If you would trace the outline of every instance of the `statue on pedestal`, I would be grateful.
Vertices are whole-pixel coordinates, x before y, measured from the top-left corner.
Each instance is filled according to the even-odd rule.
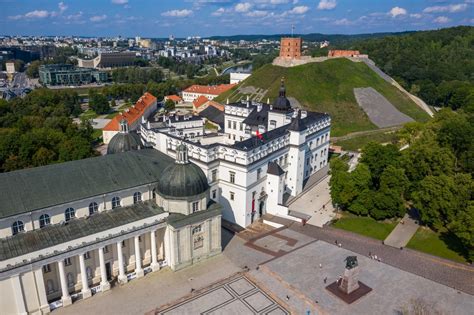
[[[346,266],[343,277],[341,279],[338,287],[340,291],[344,292],[345,294],[349,294],[353,292],[359,288],[359,283],[358,279],[359,271],[357,256],[348,256],[345,260]]]

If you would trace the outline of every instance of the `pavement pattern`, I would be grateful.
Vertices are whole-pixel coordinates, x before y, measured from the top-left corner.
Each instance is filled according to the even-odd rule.
[[[156,311],[154,314],[178,315],[183,314],[239,314],[243,315],[260,314],[284,315],[289,313],[284,307],[279,304],[266,293],[244,276],[239,275],[209,288],[190,297],[185,299],[181,302],[169,307],[164,307]]]

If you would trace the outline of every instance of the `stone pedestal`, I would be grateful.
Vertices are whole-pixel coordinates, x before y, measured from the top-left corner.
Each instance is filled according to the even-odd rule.
[[[344,274],[339,284],[339,290],[340,290],[346,294],[350,294],[359,288],[359,283],[358,279],[359,273],[359,267],[357,266],[350,269],[345,268]]]
[[[126,275],[121,276],[120,274],[118,277],[118,280],[119,284],[126,284],[128,281],[128,279]]]
[[[66,296],[68,297],[62,297],[62,303],[63,307],[67,306],[72,304],[72,300],[70,296]]]

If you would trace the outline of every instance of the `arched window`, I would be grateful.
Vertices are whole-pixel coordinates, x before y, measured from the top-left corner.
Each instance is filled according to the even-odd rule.
[[[86,271],[87,279],[90,280],[92,279],[93,275],[92,276],[92,271],[91,267],[87,266],[89,267],[86,267]]]
[[[50,294],[54,292],[55,291],[54,286],[54,284],[52,280],[50,279],[48,279],[46,283],[47,290],[47,294]]]
[[[153,189],[152,192],[152,198],[155,199],[156,199],[156,189]]]
[[[95,202],[93,202],[89,204],[89,215],[92,215],[98,212],[98,204]]]
[[[113,197],[112,200],[112,209],[116,208],[121,206],[120,201],[120,197]]]
[[[142,197],[140,192],[135,192],[133,196],[133,200],[134,204],[138,203],[142,201]]]
[[[39,218],[39,222],[40,228],[42,228],[50,224],[50,216],[47,214],[42,214]]]
[[[74,278],[72,273],[68,273],[67,275],[67,279],[68,287],[73,287],[74,285]]]
[[[65,220],[66,222],[72,220],[74,217],[75,219],[75,212],[74,208],[70,208],[72,207],[65,209]]]
[[[24,223],[21,221],[15,221],[12,225],[12,234],[15,235],[19,233],[24,231]]]

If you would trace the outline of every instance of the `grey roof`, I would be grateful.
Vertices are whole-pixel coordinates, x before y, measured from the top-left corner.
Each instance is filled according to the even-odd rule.
[[[85,159],[40,167],[16,171],[0,174],[0,217],[6,217],[60,204],[146,184],[157,182],[165,168],[175,161],[171,158],[155,149],[144,149],[138,151],[134,151]]]
[[[152,200],[147,202],[139,203],[126,207],[116,208],[112,210],[101,212],[85,218],[74,219],[65,224],[57,224],[48,226],[41,229],[34,230],[18,234],[12,237],[0,239],[0,261],[19,256],[63,243],[86,236],[104,231],[163,213],[163,209],[159,207]]]
[[[241,150],[249,151],[262,145],[267,142],[280,137],[288,133],[291,123],[269,131],[263,134],[261,139],[255,136],[240,142],[236,142],[232,147]],[[307,112],[307,117],[300,119],[300,124],[304,127],[300,131],[304,130],[306,128],[307,124],[312,123],[325,118],[329,117],[329,115],[324,113],[311,112]]]
[[[293,131],[302,131],[306,128],[304,123],[301,118],[301,113],[302,112],[298,111],[297,115],[298,116],[293,118],[289,126],[288,130]]]
[[[272,161],[268,163],[267,174],[275,175],[279,176],[285,173],[281,167],[276,163]]]
[[[291,110],[291,106],[290,102],[286,97],[286,89],[284,85],[284,81],[282,79],[281,86],[279,91],[279,95],[275,100],[273,104],[273,110],[282,111],[286,111]]]
[[[257,110],[257,106],[254,107],[254,109],[247,117],[243,122],[244,124],[252,126],[267,125],[268,115],[269,109],[270,111],[270,106],[266,104],[262,104],[261,106],[262,106],[260,111]]]
[[[199,116],[203,117],[217,124],[223,129],[224,127],[224,112],[220,110],[213,106],[209,106],[203,110],[199,113]]]
[[[219,204],[212,201],[211,202],[206,210],[198,211],[189,215],[185,215],[176,213],[171,213],[167,218],[167,223],[175,228],[179,228],[188,225],[198,223],[221,214],[222,206]]]
[[[167,167],[162,173],[158,182],[157,192],[164,197],[186,197],[198,195],[208,190],[209,187],[206,175],[204,173],[197,165],[189,162],[185,164],[180,164],[176,163]]]
[[[123,132],[119,132],[113,136],[109,143],[107,147],[107,154],[112,154],[130,151],[133,150],[137,150],[142,147],[140,136],[135,132],[129,132],[125,133]]]

